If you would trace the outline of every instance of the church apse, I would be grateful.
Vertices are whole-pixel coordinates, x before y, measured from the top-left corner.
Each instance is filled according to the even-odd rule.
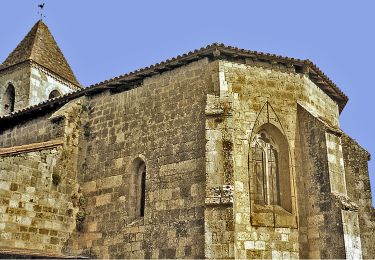
[[[375,258],[373,238],[375,217],[369,184],[367,163],[370,155],[339,128],[339,116],[349,98],[311,62],[241,49],[216,43],[174,58],[82,89],[45,24],[39,20],[26,37],[0,66],[0,256],[78,258],[212,258],[216,259]]]

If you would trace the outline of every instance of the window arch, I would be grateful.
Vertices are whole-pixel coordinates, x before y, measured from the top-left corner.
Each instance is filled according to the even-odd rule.
[[[266,132],[256,134],[254,139],[253,152],[253,160],[255,184],[256,193],[256,197],[255,202],[261,205],[280,205],[280,194],[279,192],[280,188],[278,167],[279,165],[278,154],[277,149],[275,145],[270,139]]]
[[[9,84],[5,92],[5,94],[3,98],[3,109],[5,113],[5,114],[10,113],[14,111],[15,99],[15,89],[13,85],[11,84]]]
[[[134,189],[133,190],[133,194],[130,195],[133,199],[133,203],[130,204],[134,206],[135,212],[135,216],[138,217],[144,217],[145,213],[146,191],[146,176],[147,174],[145,161],[140,158],[138,158],[133,161],[133,185]]]
[[[56,97],[60,97],[61,95],[61,94],[58,90],[55,90],[51,91],[49,95],[49,99],[56,98]]]
[[[292,209],[291,190],[289,159],[289,150],[286,138],[277,127],[269,123],[266,123],[259,128],[253,136],[251,143],[251,155],[252,173],[250,177],[250,182],[253,203],[257,205],[267,206],[268,205],[279,206],[291,213]]]

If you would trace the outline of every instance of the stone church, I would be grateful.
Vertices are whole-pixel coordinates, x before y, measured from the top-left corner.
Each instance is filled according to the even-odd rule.
[[[46,25],[39,20],[0,66],[0,256],[8,258],[169,258],[272,258],[276,259],[303,258],[375,258],[375,211],[372,205],[368,168],[369,153],[339,128],[339,116],[349,99],[313,62],[231,47],[216,43],[163,62],[86,87],[81,86]]]

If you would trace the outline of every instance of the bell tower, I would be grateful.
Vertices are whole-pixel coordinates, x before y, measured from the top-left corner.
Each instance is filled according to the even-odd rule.
[[[0,66],[0,116],[5,115],[38,103],[81,89],[81,87],[69,65],[53,37],[48,28],[40,19]]]

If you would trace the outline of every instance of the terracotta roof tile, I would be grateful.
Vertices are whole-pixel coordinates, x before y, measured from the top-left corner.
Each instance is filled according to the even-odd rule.
[[[48,28],[40,19],[32,28],[22,41],[18,45],[0,66],[0,70],[23,62],[29,60],[33,61],[53,72],[77,86],[80,85],[61,51]]]
[[[19,116],[29,114],[34,111],[41,110],[45,107],[51,107],[63,104],[81,96],[88,95],[109,89],[115,89],[120,87],[143,79],[165,71],[170,70],[188,63],[205,57],[221,59],[225,59],[229,56],[240,58],[250,58],[263,59],[267,61],[271,61],[290,64],[294,66],[304,66],[310,71],[307,75],[311,80],[337,103],[341,112],[349,99],[312,61],[292,58],[266,53],[247,50],[225,45],[220,43],[214,43],[212,44],[190,52],[143,68],[94,84],[84,89],[78,90],[60,97],[45,101],[39,104],[19,110],[7,115],[0,116],[0,121],[5,120],[11,120]]]
[[[277,62],[286,63],[297,66],[304,66],[308,68],[310,72],[308,75],[311,80],[328,95],[334,100],[336,101],[339,106],[340,112],[342,111],[348,101],[348,97],[337,87],[335,83],[328,78],[314,63],[309,60],[305,60],[277,55],[268,53],[253,51],[225,45],[221,43],[214,43],[203,47],[189,52],[156,64],[125,74],[100,82],[91,86],[91,87],[120,82],[126,80],[128,80],[140,74],[144,76],[148,71],[151,75],[153,71],[158,71],[162,67],[167,67],[174,63],[177,64],[183,65],[184,61],[189,62],[203,57],[222,56],[225,60],[225,56],[233,56],[245,58],[254,58]]]

